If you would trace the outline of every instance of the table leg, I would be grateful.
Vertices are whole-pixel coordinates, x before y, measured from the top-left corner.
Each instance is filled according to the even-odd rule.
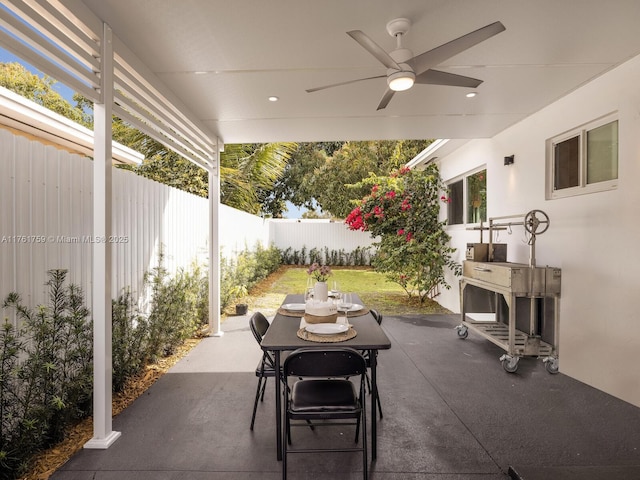
[[[377,350],[369,350],[369,354],[371,371],[371,398],[370,402],[371,406],[371,410],[370,414],[371,418],[371,452],[372,460],[376,460],[377,456],[377,397],[378,393],[377,388]]]
[[[281,378],[280,374],[281,370],[280,359],[280,350],[274,351],[275,367],[275,379],[276,411],[276,428],[277,450],[277,460],[282,461],[282,418],[282,400],[280,388],[281,386]]]

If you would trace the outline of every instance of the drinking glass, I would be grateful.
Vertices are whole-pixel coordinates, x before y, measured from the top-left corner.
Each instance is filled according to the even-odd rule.
[[[353,305],[352,300],[352,294],[348,292],[345,292],[342,296],[341,308],[345,311],[349,311]]]

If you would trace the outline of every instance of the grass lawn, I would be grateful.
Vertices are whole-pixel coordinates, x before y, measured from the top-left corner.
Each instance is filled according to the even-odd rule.
[[[427,299],[422,305],[417,297],[410,298],[398,284],[388,281],[385,276],[376,272],[372,268],[354,267],[332,267],[333,274],[328,280],[331,289],[334,281],[338,282],[340,290],[344,292],[350,291],[358,294],[366,306],[379,310],[383,315],[408,314],[452,313],[435,302]],[[288,293],[303,293],[307,283],[306,267],[283,266],[277,271],[251,290],[250,294],[244,301],[249,304],[249,309],[253,311],[260,311],[268,315],[273,315],[281,304]]]

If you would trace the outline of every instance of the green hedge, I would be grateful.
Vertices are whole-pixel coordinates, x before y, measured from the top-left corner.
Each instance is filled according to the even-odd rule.
[[[312,248],[308,250],[304,245],[300,250],[294,250],[291,246],[281,251],[282,263],[286,265],[308,265],[314,263],[333,266],[370,266],[374,257],[372,251],[372,247],[358,247],[352,251],[347,251],[344,249],[330,249],[326,247],[323,249]]]

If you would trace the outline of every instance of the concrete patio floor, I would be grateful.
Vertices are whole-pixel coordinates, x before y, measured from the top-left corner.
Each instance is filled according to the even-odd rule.
[[[561,374],[549,375],[539,359],[523,358],[516,374],[505,373],[497,359],[504,351],[471,332],[466,340],[458,339],[454,327],[459,321],[459,315],[385,316],[383,326],[392,342],[391,350],[380,352],[378,375],[384,418],[378,422],[378,459],[370,465],[371,480],[504,480],[510,478],[528,480],[635,480],[640,478],[640,409]],[[273,380],[269,382],[264,402],[258,408],[255,431],[249,429],[256,384],[254,370],[261,353],[248,328],[248,317],[233,317],[223,322],[224,337],[208,337],[121,414],[114,418],[113,428],[123,434],[108,450],[81,450],[50,478],[54,480],[154,480],[281,479],[281,462],[276,461]],[[362,479],[360,455],[339,453],[291,457],[288,470],[290,479]],[[334,440],[343,434],[303,428],[294,432],[296,442],[313,437]]]

